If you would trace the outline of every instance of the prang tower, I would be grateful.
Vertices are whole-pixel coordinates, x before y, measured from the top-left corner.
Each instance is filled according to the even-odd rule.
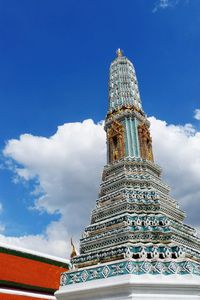
[[[193,293],[198,290],[199,296],[200,280],[200,241],[194,229],[183,223],[185,216],[184,212],[180,209],[178,203],[169,195],[170,189],[161,179],[161,169],[154,161],[151,136],[149,130],[150,124],[143,110],[134,67],[130,60],[124,56],[119,48],[116,59],[111,63],[109,81],[109,107],[105,122],[105,128],[107,139],[107,164],[103,170],[102,179],[99,195],[95,208],[92,212],[90,225],[86,227],[80,242],[80,254],[76,255],[74,251],[71,260],[71,271],[62,274],[60,289],[57,294],[57,299],[155,299],[155,294],[162,299],[199,299],[191,296],[191,285],[193,289]],[[147,292],[148,288],[153,293]],[[142,284],[142,292],[139,292]],[[144,296],[138,297],[139,294]]]

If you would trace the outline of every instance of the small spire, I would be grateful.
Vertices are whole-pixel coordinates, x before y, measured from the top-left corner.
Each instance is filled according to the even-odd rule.
[[[123,56],[123,52],[119,47],[116,52],[117,56],[118,57],[122,57]]]
[[[78,255],[78,253],[73,242],[72,238],[71,237],[71,242],[72,250],[70,256],[72,258]]]

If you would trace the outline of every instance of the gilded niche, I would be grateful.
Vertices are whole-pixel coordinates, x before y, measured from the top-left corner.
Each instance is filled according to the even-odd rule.
[[[138,126],[138,132],[140,148],[140,154],[143,159],[147,159],[148,160],[153,161],[152,141],[152,139],[150,135],[149,129],[144,123]]]
[[[109,163],[111,163],[115,161],[120,159],[125,156],[125,152],[124,135],[124,128],[122,124],[116,121],[113,121],[112,126],[108,129],[107,134],[108,147]]]

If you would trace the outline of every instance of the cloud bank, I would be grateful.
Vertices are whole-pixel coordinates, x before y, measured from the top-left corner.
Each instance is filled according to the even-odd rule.
[[[31,248],[38,251],[45,251],[51,254],[59,255],[65,257],[69,254],[69,242],[72,235],[77,241],[80,233],[89,220],[91,210],[95,205],[95,201],[98,196],[98,191],[102,169],[105,162],[106,154],[105,133],[101,123],[96,124],[91,120],[86,120],[81,123],[68,123],[58,127],[57,132],[49,138],[35,136],[28,134],[23,134],[17,139],[9,140],[3,152],[9,166],[15,176],[15,182],[18,183],[35,179],[35,188],[31,193],[36,196],[33,208],[39,211],[44,211],[50,214],[57,212],[61,215],[60,220],[52,222],[47,228],[45,232],[35,236],[10,237],[0,236],[0,241],[14,244],[18,246]]]
[[[78,241],[79,234],[89,222],[90,214],[98,194],[101,172],[106,160],[106,150],[105,135],[102,123],[96,124],[91,120],[86,120],[81,123],[68,123],[58,127],[57,132],[50,138],[34,136],[30,134],[23,134],[17,139],[9,140],[3,152],[4,156],[16,177],[16,182],[35,180],[35,189],[31,191],[35,196],[34,209],[51,213],[60,212],[60,219],[49,224],[44,232],[38,235],[30,235],[18,237],[10,237],[0,234],[0,241],[67,258],[70,250],[69,241],[72,234]],[[155,161],[160,164],[164,171],[163,176],[166,181],[172,188],[172,193],[187,212],[188,216],[188,222],[198,227],[200,226],[199,215],[200,211],[198,202],[200,198],[200,134],[192,124],[178,125],[169,125],[164,121],[158,120],[154,117],[150,117]]]

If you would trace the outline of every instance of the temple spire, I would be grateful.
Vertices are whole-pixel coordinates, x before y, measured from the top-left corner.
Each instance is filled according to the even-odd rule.
[[[136,77],[133,65],[125,56],[120,56],[122,52],[119,48],[118,57],[111,63],[109,85],[110,107],[105,122],[105,128],[107,139],[107,163],[104,168],[96,207],[92,210],[91,221],[83,233],[80,243],[80,252],[78,256],[72,241],[72,249],[71,262],[73,269],[69,272],[63,273],[61,279],[62,290],[60,299],[71,299],[72,291],[74,291],[73,298],[77,300],[86,299],[130,299],[130,289],[134,282],[144,285],[144,278],[149,278],[149,283],[145,280],[146,287],[143,299],[148,299],[147,291],[150,285],[154,286],[150,291],[158,293],[163,285],[162,300],[171,295],[170,299],[174,299],[173,294],[165,289],[169,282],[173,283],[172,291],[178,292],[174,284],[174,278],[183,278],[183,289],[179,299],[183,299],[183,295],[186,291],[185,284],[189,279],[197,275],[196,280],[199,292],[200,264],[200,239],[196,237],[195,230],[183,223],[185,215],[176,202],[170,195],[170,188],[161,179],[161,169],[153,160],[152,142],[149,129],[150,123],[143,111],[139,105],[140,101]],[[115,282],[115,288],[118,284],[121,290],[118,298],[116,290],[110,282]],[[63,291],[66,291],[67,298],[63,298]],[[122,296],[126,285],[128,291]],[[85,198],[79,205],[83,205]],[[81,293],[85,290],[85,296]],[[112,296],[110,290],[114,290]],[[108,289],[109,295],[105,294]],[[137,280],[141,276],[141,281]],[[103,286],[105,281],[105,291]],[[70,285],[74,286],[66,288]]]

